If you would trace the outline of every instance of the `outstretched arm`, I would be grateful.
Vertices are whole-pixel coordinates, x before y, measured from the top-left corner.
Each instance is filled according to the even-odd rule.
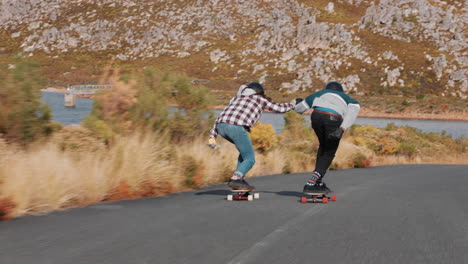
[[[307,104],[306,100],[304,100],[302,101],[296,105],[294,109],[297,113],[301,114],[303,113],[309,109],[310,109],[310,106]]]
[[[274,112],[283,113],[287,112],[293,109],[294,109],[294,104],[290,103],[278,103],[267,101],[267,103],[265,109],[267,109]]]
[[[313,106],[315,98],[316,98],[325,93],[323,89],[322,91],[316,92],[306,97],[306,98],[296,105],[294,109],[297,113],[302,114]]]

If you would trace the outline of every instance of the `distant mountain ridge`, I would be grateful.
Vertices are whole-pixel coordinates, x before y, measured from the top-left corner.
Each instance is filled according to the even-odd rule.
[[[172,0],[143,0],[139,1],[123,0],[2,0],[0,6],[0,32],[2,36],[0,54],[7,55],[19,50],[25,55],[48,57],[52,60],[62,57],[69,53],[81,54],[105,53],[105,58],[126,63],[137,61],[149,61],[153,64],[174,64],[173,68],[189,72],[191,77],[210,80],[223,78],[234,82],[255,79],[287,91],[294,91],[322,87],[324,83],[332,79],[341,81],[349,91],[365,94],[422,94],[453,95],[466,98],[468,91],[467,69],[468,63],[466,35],[468,18],[467,1],[457,0],[440,1],[436,0],[339,0],[335,1],[281,0]]]

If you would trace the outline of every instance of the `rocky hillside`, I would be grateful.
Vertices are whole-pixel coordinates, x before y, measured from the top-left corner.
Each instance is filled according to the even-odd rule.
[[[331,79],[344,82],[348,90],[361,94],[374,94],[413,95],[430,94],[466,97],[468,93],[467,68],[468,64],[467,35],[468,1],[460,0],[265,0],[34,0],[0,0],[0,54],[4,58],[16,52],[38,59],[48,68],[50,77],[67,82],[91,82],[84,76],[100,73],[97,65],[112,64],[124,67],[139,67],[151,65],[167,70],[182,71],[214,87],[256,80],[285,91],[315,90]]]

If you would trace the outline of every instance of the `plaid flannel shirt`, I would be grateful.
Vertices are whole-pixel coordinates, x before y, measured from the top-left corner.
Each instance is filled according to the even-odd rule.
[[[220,123],[226,123],[243,126],[252,127],[260,117],[262,113],[265,109],[275,112],[283,113],[295,108],[292,103],[279,103],[271,102],[259,95],[252,95],[250,96],[238,96],[234,97],[217,118],[213,127],[210,132],[210,137],[217,137],[216,125]]]

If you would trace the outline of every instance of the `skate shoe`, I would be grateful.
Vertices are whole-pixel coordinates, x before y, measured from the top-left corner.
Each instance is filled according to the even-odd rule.
[[[251,185],[250,185],[243,179],[234,180],[230,179],[227,184],[229,187],[235,190],[251,190],[255,189],[255,187]]]
[[[317,185],[320,191],[320,192],[327,193],[331,193],[332,191],[328,188],[324,182],[319,182],[315,185]]]
[[[317,184],[313,185],[309,184],[305,184],[303,190],[304,193],[321,193],[322,191],[322,189]]]

